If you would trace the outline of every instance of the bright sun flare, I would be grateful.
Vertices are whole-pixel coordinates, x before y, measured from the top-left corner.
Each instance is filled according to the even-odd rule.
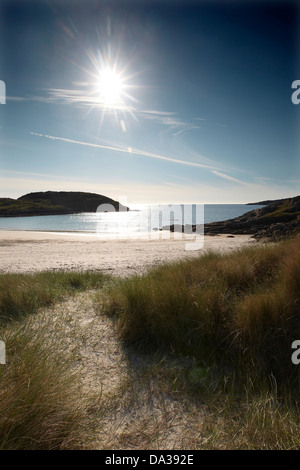
[[[102,71],[99,78],[98,87],[100,93],[100,97],[107,106],[112,106],[116,105],[121,102],[123,87],[123,83],[121,78],[119,74],[112,69],[108,68]]]

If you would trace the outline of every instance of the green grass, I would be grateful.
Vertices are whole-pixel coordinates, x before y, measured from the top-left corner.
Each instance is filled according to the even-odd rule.
[[[58,213],[60,212],[65,213],[67,209],[60,205],[56,205],[52,204],[50,200],[38,201],[35,202],[31,201],[18,201],[10,199],[2,199],[0,202],[0,215],[5,217],[6,216],[18,215],[20,216],[25,215],[29,215],[39,213],[44,214]]]
[[[42,309],[82,291],[89,289],[100,289],[109,278],[101,273],[88,272],[82,273],[58,272],[45,272],[31,275],[7,274],[0,276],[0,339],[6,343],[7,363],[0,366],[0,449],[66,449],[81,448],[86,445],[84,428],[87,417],[88,397],[81,395],[81,376],[73,369],[74,358],[70,352],[61,332],[65,326],[63,315],[53,323],[49,316],[41,317]]]
[[[65,354],[59,354],[58,340],[54,337],[51,342],[47,337],[49,331],[42,330],[36,331],[29,326],[27,322],[20,327],[6,328],[2,333],[2,337],[6,344],[7,356],[7,364],[0,366],[0,381],[1,385],[0,400],[0,450],[35,449],[48,450],[57,449],[80,448],[82,440],[81,426],[85,418],[85,408],[86,404],[80,392],[78,375],[71,371],[72,359]]]
[[[286,201],[278,206],[276,210],[265,214],[260,219],[274,217],[274,223],[277,219],[286,218],[295,219],[300,215],[300,211],[297,211],[293,210],[291,201]]]
[[[251,377],[252,381],[260,384],[270,381],[274,376],[279,386],[288,384],[298,393],[299,389],[299,370],[291,361],[291,345],[294,340],[300,338],[300,241],[299,237],[272,245],[246,248],[231,254],[221,255],[209,253],[196,259],[161,266],[142,276],[137,276],[120,281],[110,289],[106,306],[107,313],[115,317],[121,340],[141,350],[162,350],[172,352],[176,355],[194,358],[200,367],[206,369],[213,378],[225,370],[230,379],[242,383],[246,377]]]
[[[0,325],[6,322],[18,319],[23,318],[30,314],[36,313],[40,308],[48,306],[64,298],[77,292],[89,289],[100,289],[109,277],[98,272],[86,272],[82,273],[76,272],[62,272],[64,271],[52,272],[48,271],[34,274],[8,274],[0,275]]]

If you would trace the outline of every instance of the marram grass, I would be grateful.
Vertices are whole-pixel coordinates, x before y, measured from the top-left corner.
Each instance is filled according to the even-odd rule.
[[[8,354],[6,365],[0,365],[0,381],[1,385],[0,400],[0,450],[35,449],[46,450],[76,448],[80,448],[82,441],[80,434],[81,426],[85,419],[85,403],[80,393],[79,379],[75,372],[70,372],[71,359],[59,354],[58,344],[56,340],[49,341],[47,337],[47,331],[35,331],[29,326],[24,323],[21,327],[16,325],[6,330],[2,336],[5,341]]]
[[[212,253],[201,255],[197,258],[160,266],[143,275],[121,280],[110,288],[107,298],[106,308],[107,314],[115,316],[120,337],[125,342],[145,351],[163,349],[181,356],[188,356],[197,360],[200,366],[210,371],[223,370],[230,371],[236,382],[249,375],[253,381],[265,382],[273,378],[280,384],[289,384],[295,391],[299,389],[299,370],[291,361],[292,352],[291,347],[293,341],[300,338],[300,236],[274,244],[247,247],[233,253],[223,255]]]
[[[41,317],[42,308],[47,307],[76,293],[88,289],[101,288],[108,277],[100,273],[88,272],[81,273],[59,272],[45,272],[34,274],[4,274],[0,276],[0,338],[6,345],[6,364],[0,365],[0,450],[32,449],[36,450],[71,449],[85,448],[91,434],[92,423],[88,423],[90,428],[86,433],[88,414],[89,398],[81,392],[81,378],[78,371],[73,368],[74,360],[61,333],[64,327],[64,318],[56,319],[53,325],[50,317],[51,309],[45,318]]]

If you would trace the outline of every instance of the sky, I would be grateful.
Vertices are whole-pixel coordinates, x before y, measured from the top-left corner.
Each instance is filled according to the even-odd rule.
[[[6,104],[0,104],[0,197],[18,197],[28,192],[54,190],[83,191],[103,194],[129,204],[142,203],[242,203],[296,196],[300,193],[299,123],[300,106],[292,103],[292,82],[300,78],[299,62],[299,8],[296,1],[170,0],[100,0],[46,0],[33,1],[0,0],[0,80],[5,83]]]

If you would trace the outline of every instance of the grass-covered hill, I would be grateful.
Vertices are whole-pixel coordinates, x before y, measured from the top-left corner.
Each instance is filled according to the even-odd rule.
[[[109,204],[113,206],[116,211],[123,210],[128,210],[128,208],[123,206],[116,201],[106,196],[93,193],[79,192],[64,192],[48,191],[46,192],[36,192],[27,194],[17,199],[5,198],[0,198],[0,217],[28,216],[47,215],[53,215],[79,213],[88,212],[96,212],[98,207],[103,204]]]

